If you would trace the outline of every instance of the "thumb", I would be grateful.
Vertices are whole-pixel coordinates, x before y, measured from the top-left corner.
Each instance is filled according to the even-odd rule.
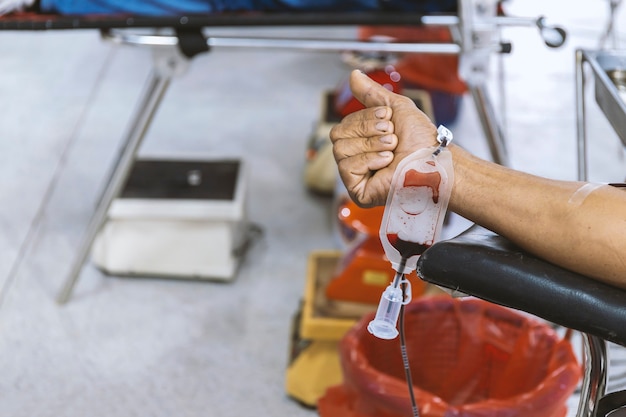
[[[354,97],[367,107],[384,106],[389,106],[390,104],[393,93],[391,92],[359,70],[353,70],[350,76],[350,86]]]

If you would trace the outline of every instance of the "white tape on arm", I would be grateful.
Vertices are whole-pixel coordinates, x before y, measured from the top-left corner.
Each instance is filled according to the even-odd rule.
[[[606,184],[594,183],[586,183],[576,190],[570,197],[568,201],[569,204],[572,204],[577,206],[581,205],[588,196],[590,194],[597,189],[605,185]]]

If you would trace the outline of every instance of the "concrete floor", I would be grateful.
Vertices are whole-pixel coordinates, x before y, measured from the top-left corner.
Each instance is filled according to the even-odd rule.
[[[338,248],[333,228],[332,199],[309,194],[302,183],[306,142],[318,118],[322,91],[334,88],[349,72],[337,53],[220,49],[193,59],[188,71],[173,83],[140,151],[141,155],[199,155],[241,158],[249,168],[247,204],[250,221],[263,227],[264,237],[254,245],[233,282],[222,283],[167,279],[134,279],[106,276],[88,262],[84,267],[71,301],[62,307],[55,302],[120,145],[120,140],[151,66],[151,54],[146,50],[103,42],[95,31],[61,31],[57,32],[4,32],[0,39],[0,197],[0,417],[91,416],[313,416],[316,411],[303,408],[285,395],[284,383],[291,320],[303,294],[307,258],[312,250]],[[512,167],[562,180],[576,178],[576,133],[574,51],[577,47],[596,49],[607,17],[608,1],[597,0],[580,2],[524,0],[510,2],[509,13],[522,16],[546,15],[549,21],[563,25],[569,34],[567,45],[554,51],[544,47],[534,28],[507,28],[503,35],[513,43],[513,53],[503,58],[505,101],[500,101],[496,70],[489,85],[504,121]],[[604,182],[625,180],[626,162],[621,143],[591,99],[588,112],[590,139],[590,180]],[[458,142],[482,156],[489,156],[473,106],[466,96],[453,129]],[[467,224],[457,218],[445,233],[451,236]],[[625,13],[618,14],[618,30],[626,27]],[[338,29],[336,33],[352,35],[352,29]]]

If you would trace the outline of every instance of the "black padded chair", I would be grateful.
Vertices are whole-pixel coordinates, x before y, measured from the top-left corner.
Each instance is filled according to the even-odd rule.
[[[417,267],[418,275],[427,282],[461,293],[532,314],[555,324],[581,332],[583,341],[583,360],[584,376],[581,388],[577,417],[613,417],[626,416],[626,390],[606,394],[608,378],[607,341],[626,347],[626,291],[558,267],[523,251],[504,238],[476,225],[454,238],[436,243],[420,257]]]

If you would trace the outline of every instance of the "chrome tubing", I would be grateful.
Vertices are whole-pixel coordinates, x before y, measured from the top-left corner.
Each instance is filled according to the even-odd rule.
[[[478,115],[487,139],[491,155],[493,162],[497,163],[501,165],[508,166],[509,162],[504,137],[498,122],[484,85],[469,85],[468,87],[478,112]]]
[[[171,78],[154,71],[147,80],[145,88],[120,152],[111,176],[102,194],[85,233],[70,273],[57,299],[58,304],[65,304],[69,299],[78,280],[82,268],[91,248],[93,242],[107,218],[108,211],[113,201],[120,193],[126,182],[140,145],[170,83]]]
[[[587,156],[586,120],[585,107],[585,85],[584,68],[585,54],[583,50],[577,48],[575,55],[575,66],[576,94],[575,98],[576,108],[577,155],[577,177],[579,181],[586,181],[588,177]]]
[[[380,42],[322,39],[310,39],[302,38],[296,39],[249,37],[208,36],[206,42],[209,47],[230,47],[253,48],[309,50],[318,51],[341,51],[350,50],[354,51],[375,52],[424,53],[449,54],[453,55],[461,53],[461,47],[453,43],[384,43]],[[178,37],[173,34],[156,35],[152,34],[140,34],[127,32],[121,31],[107,31],[102,34],[102,38],[117,44],[136,46],[178,46]],[[494,48],[500,47],[494,44]]]
[[[247,48],[290,49],[324,51],[343,51],[386,52],[411,53],[421,53],[444,54],[456,55],[461,53],[461,49],[459,45],[452,43],[383,43],[372,41],[365,42],[341,40],[337,41],[321,39],[293,39],[259,38],[221,37],[208,37],[207,42],[209,47],[238,47]]]
[[[597,408],[599,400],[605,395],[608,376],[607,365],[608,363],[606,341],[596,336],[582,333],[583,341],[584,376],[581,388],[580,398],[576,417],[593,417]]]

